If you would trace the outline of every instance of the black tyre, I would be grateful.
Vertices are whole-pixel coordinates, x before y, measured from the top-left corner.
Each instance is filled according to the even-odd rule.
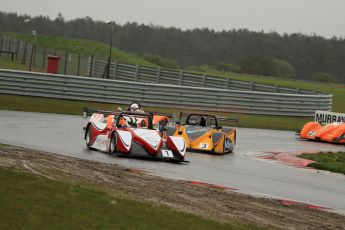
[[[168,121],[167,120],[163,120],[159,122],[159,132],[161,132],[161,133],[166,130],[167,124],[168,126]]]
[[[110,140],[108,152],[110,154],[114,154],[116,151],[117,136],[116,133],[113,133]]]
[[[89,149],[91,145],[91,129],[89,126],[86,131],[85,138],[86,145]]]

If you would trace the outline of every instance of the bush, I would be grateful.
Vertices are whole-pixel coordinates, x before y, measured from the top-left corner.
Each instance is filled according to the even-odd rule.
[[[295,71],[292,65],[286,61],[285,60],[273,59],[269,62],[268,67],[268,71],[269,71],[268,75],[273,76],[281,77],[286,78],[295,78]]]
[[[268,75],[269,75],[268,66],[271,60],[271,58],[268,58],[264,56],[250,56],[248,57],[243,57],[240,61],[239,63],[241,67],[240,72],[242,73],[249,74]]]
[[[165,68],[178,69],[179,67],[179,66],[175,60],[167,58],[163,58],[162,56],[155,54],[147,54],[143,55],[143,58],[148,61],[155,64],[159,65],[161,67]]]
[[[295,72],[294,68],[291,64],[284,60],[262,56],[256,56],[254,57],[247,57],[243,58],[240,62],[241,67],[240,72],[242,73],[263,75],[280,77],[289,78],[294,78],[295,76]]]
[[[185,69],[190,70],[201,72],[210,72],[212,70],[210,66],[206,65],[201,65],[197,66],[190,66]]]
[[[337,80],[330,74],[322,72],[318,72],[314,74],[311,78],[313,81],[328,82],[333,82]]]
[[[229,63],[219,62],[214,65],[214,68],[219,71],[230,72],[239,73],[241,69],[242,68],[238,65],[233,63]]]

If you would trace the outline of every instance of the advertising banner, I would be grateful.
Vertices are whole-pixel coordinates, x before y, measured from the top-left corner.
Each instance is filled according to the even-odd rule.
[[[315,113],[315,122],[318,122],[322,124],[328,124],[336,122],[345,122],[345,114],[332,112],[328,111],[321,111],[317,110]]]

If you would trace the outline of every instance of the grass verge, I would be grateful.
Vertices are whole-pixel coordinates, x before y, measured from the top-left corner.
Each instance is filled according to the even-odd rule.
[[[175,211],[163,206],[155,205],[143,202],[112,196],[98,189],[51,180],[40,176],[8,169],[0,168],[0,179],[1,183],[0,190],[0,229],[258,229],[254,226],[249,226],[237,223],[232,224],[228,223],[221,223],[190,214]]]
[[[313,167],[317,169],[330,171],[333,172],[345,174],[345,152],[340,152],[336,153],[328,152],[328,153],[308,154],[302,154],[298,156],[305,159],[314,160],[315,162],[308,165],[308,166]]]
[[[1,55],[0,60],[0,68],[12,69],[24,71],[28,71],[28,69],[29,69],[27,65],[21,64],[18,60],[14,60],[13,62],[7,57],[2,57]]]
[[[0,94],[0,110],[28,111],[31,112],[42,112],[49,113],[64,114],[81,115],[84,107],[86,107],[115,110],[119,107],[124,108],[129,105],[120,105],[116,104],[92,102],[55,99],[35,97]],[[255,128],[263,128],[283,130],[296,130],[301,128],[306,122],[311,120],[313,118],[297,117],[267,116],[263,115],[236,114],[220,113],[216,113],[220,115],[229,117],[240,117],[239,124],[229,123],[224,123],[221,125],[226,125]],[[168,108],[145,107],[145,110],[150,111],[158,111],[177,114],[181,111],[188,112],[193,112],[190,110],[180,110]]]

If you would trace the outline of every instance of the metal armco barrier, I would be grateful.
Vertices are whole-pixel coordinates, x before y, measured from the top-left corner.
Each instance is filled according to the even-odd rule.
[[[290,94],[307,94],[312,95],[323,94],[317,92],[292,88],[289,88],[272,85],[262,84],[254,82],[235,80],[223,77],[203,75],[185,71],[173,69],[158,68],[136,65],[126,64],[115,61],[112,61],[110,66],[109,79],[140,82],[186,86],[209,88],[238,90],[245,91],[253,91],[268,92]],[[104,70],[107,64],[107,60],[97,59],[89,59],[88,64],[88,76],[99,78],[103,78]]]
[[[137,100],[145,106],[167,107],[189,109],[195,109],[252,114],[281,115],[296,116],[313,116],[316,110],[331,110],[332,100],[332,95],[314,95],[271,93],[263,92],[205,88],[201,87],[178,86],[163,84],[133,82],[118,80],[109,80],[93,78],[57,75],[8,70],[0,69],[0,93],[66,99],[126,104]]]

